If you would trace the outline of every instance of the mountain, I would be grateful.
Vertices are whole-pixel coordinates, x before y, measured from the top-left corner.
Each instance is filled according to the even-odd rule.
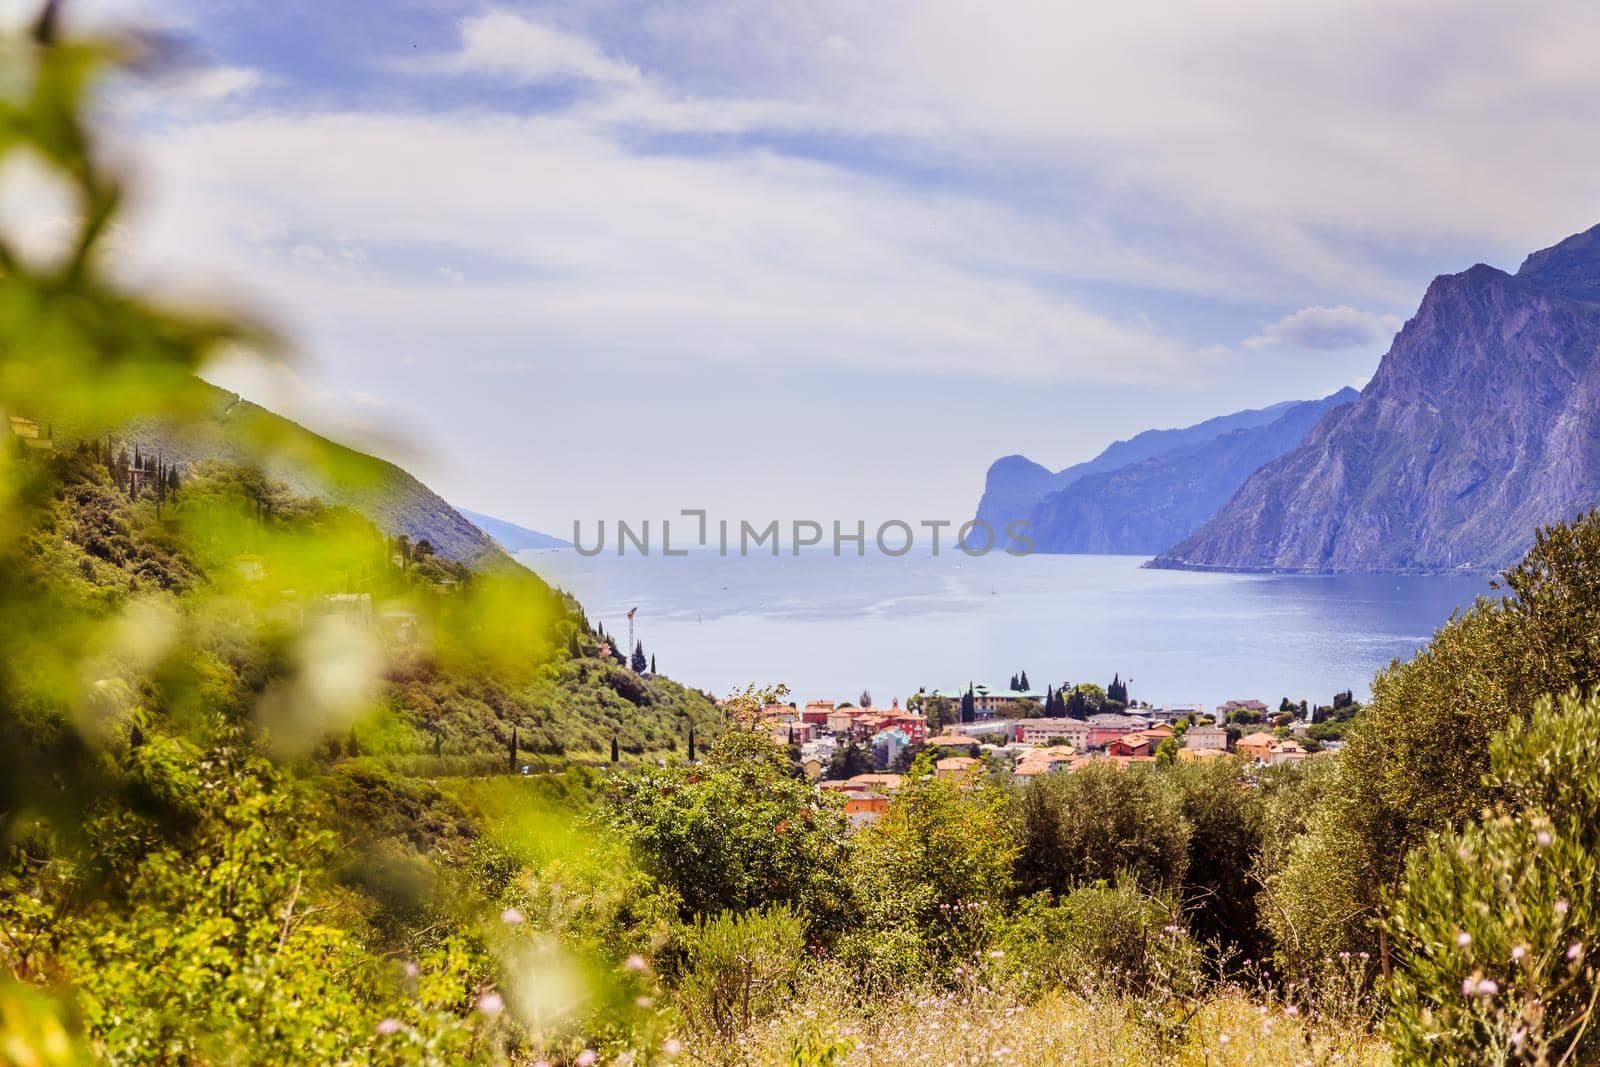
[[[1188,443],[1109,471],[1080,476],[1064,489],[1047,494],[1035,504],[1029,516],[1036,551],[1056,553],[1097,553],[1154,554],[1193,533],[1231,498],[1248,477],[1262,465],[1294,448],[1328,411],[1357,399],[1357,391],[1346,388],[1324,399],[1277,405],[1268,412],[1282,412],[1266,425],[1241,425],[1194,443]]]
[[[501,519],[461,508],[459,512],[495,540],[502,548],[511,553],[527,550],[541,550],[571,547],[570,543],[550,535],[523,527]]]
[[[255,454],[247,442],[269,440],[272,445],[264,473],[287,484],[292,492],[359,511],[389,535],[407,535],[413,542],[427,539],[440,556],[458,563],[476,564],[505,555],[491,537],[399,466],[338,444],[221,388],[202,383],[205,410],[197,417],[180,423],[145,419],[127,427],[121,436],[131,451],[136,446],[146,454],[158,454],[169,463],[188,466],[200,461],[253,462]]]
[[[1503,569],[1526,551],[1538,526],[1573,516],[1600,503],[1600,298],[1600,226],[1529,256],[1515,276],[1485,265],[1435,279],[1356,403],[1328,413],[1299,447],[1256,472],[1209,523],[1155,561],[1155,566],[1309,572],[1482,572]]]
[[[1111,471],[1178,449],[1198,445],[1235,430],[1269,425],[1293,404],[1289,401],[1261,409],[1247,410],[1213,418],[1185,428],[1146,430],[1129,439],[1116,441],[1094,458],[1054,473],[1022,455],[1010,455],[995,461],[987,471],[985,488],[975,517],[1001,532],[1008,521],[1027,519],[1034,508],[1046,495],[1065,489],[1081,478]]]

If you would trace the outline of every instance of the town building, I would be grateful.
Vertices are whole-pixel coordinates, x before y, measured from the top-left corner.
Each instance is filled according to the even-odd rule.
[[[1057,738],[1080,751],[1089,747],[1090,726],[1085,721],[1066,718],[1032,718],[1015,720],[1010,724],[1013,731],[1012,737],[1017,742],[1035,745],[1047,745]]]
[[[1227,730],[1218,726],[1192,726],[1184,734],[1184,749],[1200,751],[1226,751],[1228,742]]]

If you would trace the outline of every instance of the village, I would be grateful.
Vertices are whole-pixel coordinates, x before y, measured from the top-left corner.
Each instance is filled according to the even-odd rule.
[[[1325,724],[1349,719],[1356,707],[1350,693],[1337,694],[1332,707],[1313,708],[1284,700],[1276,711],[1255,698],[1226,700],[1211,711],[1205,704],[1120,705],[1074,717],[1067,709],[1084,706],[1053,687],[1042,694],[1025,688],[995,688],[971,683],[965,689],[915,693],[904,705],[894,698],[887,707],[871,705],[867,692],[861,704],[823,700],[763,706],[759,726],[770,731],[774,743],[790,748],[807,777],[821,788],[842,794],[852,826],[871,824],[886,810],[918,755],[929,755],[935,775],[975,788],[987,774],[1019,782],[1094,765],[1130,766],[1198,762],[1233,756],[1258,767],[1297,763],[1342,745]]]

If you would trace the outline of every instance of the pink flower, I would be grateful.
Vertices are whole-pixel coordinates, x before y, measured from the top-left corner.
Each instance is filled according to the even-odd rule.
[[[1575,961],[1582,957],[1584,950],[1583,944],[1575,942],[1569,946],[1565,957],[1570,961]]]
[[[1565,916],[1569,910],[1569,905],[1567,901],[1563,900],[1558,900],[1554,906],[1555,913],[1559,916]]]
[[[682,1048],[681,1042],[675,1038],[669,1038],[664,1042],[662,1047],[665,1054],[670,1057],[675,1057],[681,1052]]]
[[[502,922],[507,925],[517,925],[523,923],[525,919],[524,915],[516,907],[508,907],[502,911],[500,918]]]
[[[593,1049],[584,1049],[578,1056],[575,1061],[576,1067],[591,1067],[598,1062],[598,1055]]]
[[[480,996],[477,1005],[478,1011],[484,1015],[492,1017],[500,1013],[504,1008],[504,1001],[500,994],[492,990],[484,993]]]
[[[1552,836],[1548,830],[1539,830],[1536,835],[1536,841],[1538,845],[1542,847],[1549,846],[1552,842]]]
[[[397,1033],[403,1029],[403,1025],[399,1020],[392,1018],[385,1018],[378,1023],[376,1027],[376,1032],[381,1035],[391,1035]]]
[[[1461,989],[1463,997],[1470,997],[1474,995],[1476,984],[1475,979],[1468,977],[1463,980]]]
[[[1461,932],[1456,935],[1455,942],[1458,947],[1466,947],[1471,944],[1472,939],[1469,933]]]
[[[633,972],[644,972],[648,970],[648,963],[640,954],[633,954],[628,957],[624,964],[624,968],[628,971]]]
[[[1513,962],[1520,961],[1526,956],[1528,950],[1526,945],[1518,945],[1512,948],[1510,956]]]
[[[1499,992],[1499,985],[1492,979],[1485,978],[1479,980],[1476,984],[1475,992],[1477,996],[1485,998],[1492,997]]]

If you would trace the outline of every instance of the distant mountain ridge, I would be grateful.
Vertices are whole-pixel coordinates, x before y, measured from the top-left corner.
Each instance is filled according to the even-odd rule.
[[[570,543],[554,536],[526,528],[511,522],[459,507],[459,512],[491,537],[505,550],[512,553],[528,550],[544,550],[571,547]]]
[[[1538,526],[1565,519],[1600,503],[1600,250],[1600,226],[1528,256],[1515,276],[1483,264],[1435,279],[1355,404],[1329,412],[1298,447],[1255,473],[1208,524],[1155,560],[1153,566],[1291,572],[1484,572],[1502,569],[1523,555]]]
[[[1217,511],[1258,467],[1295,447],[1328,411],[1354,401],[1359,393],[1347,387],[1323,399],[1278,405],[1266,410],[1282,413],[1265,425],[1241,425],[1195,443],[1188,443],[1109,471],[1081,476],[1066,488],[1044,496],[1029,513],[1036,551],[1058,553],[1154,554],[1190,535]]]
[[[1269,460],[1294,447],[1307,430],[1331,407],[1354,400],[1356,392],[1347,389],[1319,401],[1290,401],[1216,417],[1188,427],[1144,431],[1127,440],[1115,442],[1092,459],[1055,473],[1021,456],[1006,456],[991,465],[976,516],[1002,535],[1008,521],[1028,522],[1034,551],[1052,553],[1112,553],[1153,554],[1192,532],[1226,501],[1250,473]]]

